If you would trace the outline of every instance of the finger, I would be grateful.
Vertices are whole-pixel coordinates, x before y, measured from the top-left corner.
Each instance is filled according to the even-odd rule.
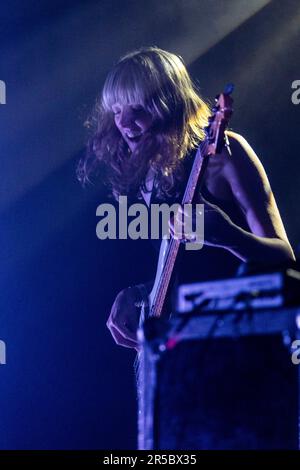
[[[170,234],[174,239],[182,239],[182,236],[184,225],[181,220],[182,219],[178,220],[177,219],[176,217],[175,222],[172,216],[167,224],[169,224]]]
[[[182,214],[179,215],[178,213],[175,218],[175,222],[176,226],[179,226],[183,224],[183,219]]]
[[[181,218],[178,220],[182,221],[186,219],[186,218],[190,218],[191,214],[190,212],[185,205],[184,205],[180,207],[180,210]]]
[[[176,237],[180,237],[181,239],[182,234],[183,224],[175,220],[175,224],[174,221],[169,221],[169,227],[170,235],[175,238]]]
[[[127,340],[124,339],[116,330],[112,329],[111,332],[113,338],[116,344],[123,347],[134,349],[138,351],[138,344],[135,342]]]
[[[138,348],[138,342],[136,341],[134,341],[124,337],[114,326],[110,326],[109,329],[115,341],[118,345],[123,346],[129,348]]]
[[[184,210],[182,206],[179,206],[175,214],[175,220],[177,224],[181,224],[183,219]]]
[[[130,325],[125,319],[121,324],[113,321],[109,322],[109,328],[112,327],[125,339],[127,340],[136,342],[137,340],[137,334],[136,334],[138,326],[138,319],[136,325]]]
[[[180,225],[176,223],[172,230],[171,229],[171,234],[174,239],[178,240],[182,239],[183,235],[183,225]]]

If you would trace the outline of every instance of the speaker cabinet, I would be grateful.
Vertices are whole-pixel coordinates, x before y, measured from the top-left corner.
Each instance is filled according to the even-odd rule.
[[[139,449],[179,450],[226,449],[298,449],[299,393],[299,367],[291,361],[291,344],[297,336],[296,319],[299,312],[296,308],[277,311],[263,311],[250,315],[246,313],[202,316],[178,316],[167,322],[151,318],[145,324],[141,368],[141,378],[139,402]]]

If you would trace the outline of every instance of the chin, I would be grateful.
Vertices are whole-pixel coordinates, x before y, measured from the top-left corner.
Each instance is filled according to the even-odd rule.
[[[129,142],[129,141],[125,139],[126,142],[128,146],[131,151],[132,152],[133,152],[137,149],[138,145],[139,144],[135,144],[131,142]]]

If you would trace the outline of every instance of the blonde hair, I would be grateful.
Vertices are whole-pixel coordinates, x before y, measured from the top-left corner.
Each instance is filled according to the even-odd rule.
[[[155,47],[147,47],[124,55],[107,76],[102,92],[87,123],[92,132],[88,142],[87,153],[78,166],[78,177],[84,183],[90,180],[90,176],[94,173],[102,175],[116,197],[121,194],[139,193],[140,188],[145,189],[145,177],[150,166],[156,174],[157,196],[170,195],[182,173],[182,161],[187,153],[199,145],[204,136],[204,128],[208,123],[209,108],[197,91],[181,58],[174,54]],[[115,125],[112,107],[116,103],[141,105],[153,116],[153,124],[150,132],[145,134],[137,146],[136,150],[132,153]]]

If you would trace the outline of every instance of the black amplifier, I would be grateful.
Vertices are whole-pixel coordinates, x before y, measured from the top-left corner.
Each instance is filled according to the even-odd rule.
[[[300,343],[297,339],[300,325],[300,307],[291,307],[253,311],[211,312],[186,314],[173,316],[169,321],[151,318],[144,323],[140,372],[141,387],[139,401],[139,449],[183,450],[222,449],[299,449],[299,381]]]

